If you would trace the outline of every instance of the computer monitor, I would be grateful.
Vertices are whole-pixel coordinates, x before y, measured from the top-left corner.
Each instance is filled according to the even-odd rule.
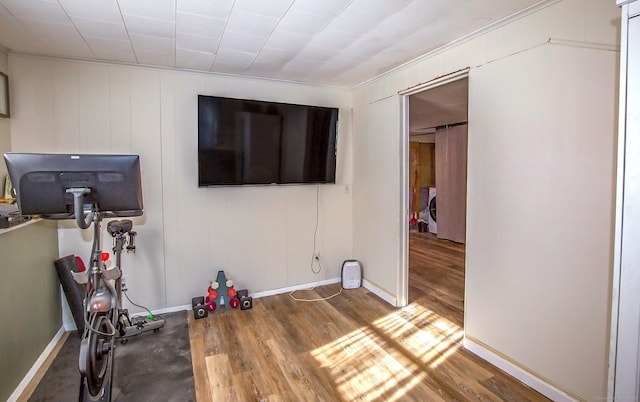
[[[73,219],[75,215],[74,208],[74,197],[67,189],[90,189],[83,196],[83,205],[92,205],[98,212],[110,212],[117,216],[133,216],[142,215],[143,201],[140,168],[140,159],[137,155],[82,154],[18,153],[6,153],[4,157],[12,183],[15,188],[18,207],[23,215],[39,215],[46,218],[57,219]]]

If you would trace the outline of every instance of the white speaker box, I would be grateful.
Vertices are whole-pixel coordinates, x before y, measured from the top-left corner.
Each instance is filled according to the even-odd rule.
[[[357,260],[344,260],[342,267],[342,289],[353,289],[358,288],[362,286],[362,267]]]

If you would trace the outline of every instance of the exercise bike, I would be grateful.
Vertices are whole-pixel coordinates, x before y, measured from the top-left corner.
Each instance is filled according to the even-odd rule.
[[[129,337],[149,331],[157,332],[164,324],[164,319],[158,318],[148,321],[144,319],[132,322],[127,309],[122,308],[123,286],[121,256],[126,244],[127,251],[135,251],[135,237],[137,233],[132,230],[134,224],[128,219],[108,221],[107,230],[114,240],[113,252],[115,256],[115,265],[111,267],[106,266],[110,255],[102,251],[101,242],[101,226],[103,218],[119,216],[110,212],[100,212],[94,204],[87,212],[81,198],[92,190],[85,188],[71,188],[65,191],[73,195],[76,224],[83,229],[88,229],[93,223],[93,243],[89,270],[79,274],[73,273],[74,279],[81,283],[86,283],[85,306],[85,325],[79,352],[79,369],[81,376],[79,401],[111,401],[116,338],[125,345]]]

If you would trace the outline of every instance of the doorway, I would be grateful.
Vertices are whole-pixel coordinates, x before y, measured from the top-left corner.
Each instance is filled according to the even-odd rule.
[[[415,302],[424,297],[440,305],[454,322],[462,326],[464,287],[464,262],[466,234],[466,183],[468,92],[468,69],[433,81],[401,94],[401,105],[403,113],[402,148],[404,153],[402,191],[406,213],[402,244],[405,255],[402,261],[404,269],[400,279],[405,304]]]

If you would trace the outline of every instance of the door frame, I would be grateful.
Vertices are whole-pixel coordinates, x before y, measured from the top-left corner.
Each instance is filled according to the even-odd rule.
[[[629,135],[637,130],[640,113],[638,105],[640,98],[635,90],[630,89],[627,74],[632,71],[636,71],[639,58],[636,48],[631,47],[631,33],[639,33],[640,13],[640,1],[618,0],[617,4],[622,8],[619,96],[618,142],[615,205],[615,225],[614,232],[612,292],[608,384],[607,398],[611,400],[636,400],[640,395],[640,318],[638,314],[640,308],[640,275],[637,270],[637,264],[640,259],[640,255],[635,245],[640,239],[638,232],[640,221],[637,214],[627,205],[634,205],[640,196],[640,190],[637,180],[632,179],[640,173],[639,163],[625,161],[625,155],[631,154],[639,148],[638,139]],[[635,77],[632,86],[639,82]]]
[[[408,263],[409,249],[408,231],[409,207],[409,187],[408,183],[409,165],[409,96],[421,92],[441,86],[455,81],[469,77],[470,68],[465,68],[415,86],[399,92],[400,122],[400,136],[399,140],[400,144],[400,205],[403,207],[400,209],[401,235],[399,241],[399,271],[397,277],[397,284],[396,307],[403,307],[408,304],[409,296],[409,267]]]

